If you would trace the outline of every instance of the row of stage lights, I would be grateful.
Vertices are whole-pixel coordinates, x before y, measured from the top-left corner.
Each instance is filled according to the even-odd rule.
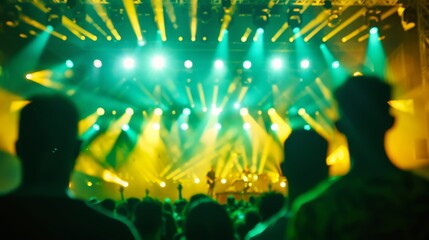
[[[159,55],[153,57],[151,61],[151,65],[152,69],[157,70],[164,70],[167,66],[167,62],[166,57]],[[125,70],[132,70],[136,68],[138,64],[137,60],[132,57],[124,57],[122,60],[122,68]],[[284,59],[279,57],[275,57],[270,60],[270,65],[269,65],[272,70],[280,70],[285,66]],[[213,63],[213,67],[217,70],[221,70],[225,69],[226,64],[224,60],[220,59],[216,59]],[[311,67],[311,63],[309,59],[301,59],[299,66],[303,69],[308,69]],[[253,62],[249,60],[245,60],[241,63],[244,70],[250,70],[253,66]],[[183,62],[183,68],[190,70],[194,67],[194,62],[188,59]],[[103,67],[103,61],[100,59],[94,59],[92,63],[94,68],[99,69]],[[65,61],[65,65],[69,68],[73,68],[75,65],[72,60],[69,59]],[[331,66],[335,69],[340,66],[340,61],[334,61]]]
[[[241,108],[237,105],[234,107],[239,110],[241,117],[249,114],[248,108]],[[189,130],[189,125],[186,121],[180,124],[180,128],[184,131]],[[273,123],[270,125],[270,129],[275,132],[279,130],[279,126],[277,123]],[[106,114],[105,108],[97,108],[97,115],[102,116]],[[247,122],[243,122],[243,130],[247,131],[251,129],[251,124]],[[154,109],[154,114],[158,116],[163,115],[163,109],[159,108]],[[212,115],[217,116],[222,112],[222,109],[217,108],[212,110]],[[187,116],[191,115],[191,110],[188,108],[184,108],[182,112],[183,115]],[[160,130],[161,126],[159,123],[152,123],[151,127],[154,130]],[[127,124],[122,124],[121,129],[125,132],[130,131],[130,126]],[[132,108],[128,108],[125,110],[125,114],[130,115],[134,115],[134,111]],[[214,128],[219,131],[222,127],[221,123],[218,122],[214,124]],[[306,113],[305,108],[298,109],[298,115],[305,115]],[[268,115],[274,115],[277,111],[273,108],[268,109]],[[92,126],[93,130],[98,131],[102,128],[97,123]],[[304,129],[309,130],[311,127],[308,125],[304,125]],[[114,109],[111,115],[116,115],[117,113]],[[258,111],[258,115],[262,115],[262,111]],[[175,110],[172,114],[176,114]]]

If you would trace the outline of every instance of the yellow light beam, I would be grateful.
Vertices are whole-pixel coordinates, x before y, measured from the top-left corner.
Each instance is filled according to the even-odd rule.
[[[94,2],[92,5],[99,16],[103,21],[106,25],[106,26],[112,34],[117,41],[121,40],[121,36],[120,35],[114,26],[105,9],[104,6],[99,3]]]
[[[328,20],[326,20],[320,24],[304,38],[304,41],[307,42],[309,41],[328,24]]]
[[[26,23],[40,30],[48,32],[52,35],[62,40],[67,40],[67,36],[64,35],[56,31],[51,31],[43,24],[25,15],[20,15],[20,19],[24,21]]]
[[[223,38],[225,31],[228,27],[232,19],[232,17],[234,14],[236,7],[236,0],[232,0],[231,2],[231,6],[228,8],[222,9],[224,10],[224,14],[222,24],[219,33],[218,37],[218,41],[221,42]]]
[[[240,103],[241,103],[245,96],[248,90],[248,87],[246,86],[244,87],[242,87],[240,91],[240,93],[237,99],[237,102]]]
[[[102,35],[107,37],[107,32],[102,29],[91,17],[91,16],[87,14],[86,17],[86,21],[91,24],[92,24],[94,28],[102,34]]]
[[[217,99],[219,90],[219,86],[217,85],[215,85],[213,90],[212,101],[212,106],[214,109],[217,105]]]
[[[360,10],[356,12],[350,17],[322,38],[322,42],[326,42],[333,37],[338,33],[360,17],[364,15],[366,11],[365,8],[361,8]]]
[[[186,86],[186,91],[189,102],[191,105],[191,106],[195,106],[195,105],[192,94],[191,90],[189,86]]]
[[[367,29],[369,27],[366,25],[362,25],[362,26],[354,30],[354,31],[347,35],[342,38],[342,42],[344,43],[350,40],[355,37],[359,34]]]
[[[197,85],[198,91],[200,98],[203,109],[207,109],[207,108],[204,92],[203,87],[201,83],[197,83],[199,84]]]
[[[65,27],[71,30],[72,29],[76,30],[83,34],[89,38],[93,41],[96,41],[98,37],[88,31],[84,29],[72,21],[72,20],[65,16],[62,17],[62,22]]]
[[[123,3],[128,16],[132,27],[136,35],[138,41],[143,41],[143,37],[142,35],[140,26],[135,6],[133,0],[123,0]]]
[[[53,74],[51,70],[42,70],[42,71],[31,73],[26,75],[27,80],[34,82],[46,87],[59,90],[64,88],[65,87],[61,84],[52,80],[51,78]]]
[[[317,26],[320,27],[320,23],[327,19],[327,18],[329,15],[329,10],[323,10],[317,17],[312,20],[301,29],[300,28],[300,32],[292,36],[292,42],[299,36],[301,36],[305,34],[312,29]]]
[[[167,39],[165,27],[164,14],[163,8],[163,4],[162,0],[152,0],[152,5],[155,16],[155,20],[156,22],[161,35],[161,39],[162,41],[166,41]]]
[[[271,39],[272,42],[276,42],[277,40],[285,31],[289,27],[288,22],[285,22],[282,26],[275,34]]]
[[[250,28],[246,28],[246,29],[241,38],[242,43],[243,42],[246,42],[252,31],[252,29]]]
[[[171,0],[165,0],[164,3],[164,4],[166,11],[167,15],[169,18],[172,24],[174,29],[178,29],[177,18],[175,14],[175,11],[172,3]]]
[[[191,41],[195,41],[196,40],[197,24],[197,10],[198,0],[192,0],[191,5],[191,27],[190,25],[191,31]]]

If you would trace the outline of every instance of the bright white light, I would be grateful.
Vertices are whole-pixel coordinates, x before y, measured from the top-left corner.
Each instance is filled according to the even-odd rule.
[[[340,66],[340,62],[338,61],[334,61],[332,64],[332,68],[336,69]]]
[[[160,181],[160,186],[161,188],[165,188],[166,186],[166,184],[163,180],[161,183]]]
[[[227,180],[224,178],[222,178],[221,181],[222,184],[226,184]]]
[[[304,59],[303,61],[302,59],[300,66],[301,64],[301,68],[306,69],[308,69],[310,66],[310,61],[308,59]]]
[[[68,68],[73,68],[74,66],[74,64],[72,60],[68,59],[68,61],[67,59],[65,63]]]
[[[187,130],[189,127],[190,126],[186,123],[182,123],[181,125],[181,129],[183,130]]]
[[[214,64],[215,68],[218,69],[222,69],[224,66],[224,62],[221,60],[216,60]]]
[[[134,59],[130,57],[126,57],[125,59],[124,57],[123,63],[123,67],[126,69],[133,69],[135,66],[135,59]]]
[[[93,66],[96,68],[101,68],[102,66],[102,61],[99,59],[95,59],[93,62]]]
[[[163,114],[163,112],[161,108],[156,108],[154,111],[155,114],[158,115],[158,116]]]
[[[139,46],[143,46],[147,43],[143,40],[139,40],[138,43]]]
[[[279,127],[278,124],[274,123],[271,125],[271,130],[276,131],[277,131]]]
[[[220,116],[218,115],[222,112],[222,108],[213,107],[211,111],[211,114],[214,116]]]
[[[378,28],[376,27],[372,27],[370,30],[370,34],[377,34],[378,32]]]
[[[218,130],[219,130],[223,127],[222,126],[220,123],[216,123],[215,125],[215,129]]]
[[[128,124],[124,124],[123,126],[122,124],[122,130],[124,131],[128,131],[130,128]]]
[[[243,124],[243,129],[245,130],[249,130],[251,127],[250,123],[247,122]]]
[[[126,111],[125,111],[127,115],[133,115],[134,114],[134,110],[131,108],[130,107],[126,108]]]
[[[283,64],[282,60],[279,58],[276,58],[272,59],[271,63],[271,67],[275,70],[278,70],[282,68]]]
[[[193,62],[190,60],[186,60],[184,63],[185,68],[189,69],[193,67]]]
[[[286,186],[286,182],[280,182],[280,187],[285,188]]]
[[[199,178],[195,178],[194,181],[195,184],[199,184],[200,183],[200,179]]]
[[[250,69],[252,65],[251,61],[247,60],[246,59],[243,63],[243,68],[246,69]]]
[[[191,114],[191,110],[188,108],[184,108],[183,110],[183,114],[186,115],[190,115]]]
[[[239,103],[235,103],[234,106],[235,109],[239,109],[240,108],[240,104]]]
[[[105,110],[102,108],[101,107],[97,108],[97,111],[96,111],[99,116],[101,116],[105,114]]]
[[[243,116],[248,114],[248,109],[246,108],[241,108],[240,110],[240,114]]]
[[[152,63],[152,67],[157,70],[160,70],[164,68],[165,66],[165,58],[162,56],[155,56],[154,58],[153,56]]]
[[[100,130],[100,126],[98,124],[94,124],[93,127],[93,128],[95,131],[99,131]]]
[[[159,130],[160,128],[160,124],[158,123],[153,123],[152,125],[152,129],[155,130]]]

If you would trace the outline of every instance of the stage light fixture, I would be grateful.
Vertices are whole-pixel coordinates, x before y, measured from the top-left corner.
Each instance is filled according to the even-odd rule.
[[[300,29],[302,21],[301,16],[302,6],[290,6],[287,11],[288,18],[287,21],[290,28],[291,28],[295,33],[296,29]]]
[[[19,24],[19,13],[18,8],[14,5],[6,5],[0,12],[0,26],[3,22],[6,26],[14,28],[18,26]]]
[[[333,28],[337,26],[341,21],[340,14],[340,9],[331,9],[330,12],[330,14],[328,18],[328,27]]]
[[[379,28],[379,26],[381,19],[381,12],[379,9],[375,8],[371,8],[367,9],[365,17],[366,25],[371,29],[375,28]]]
[[[269,22],[270,16],[270,12],[267,6],[265,5],[261,5],[263,6],[256,6],[254,9],[253,18],[253,22],[257,29],[258,28],[264,29]]]
[[[210,20],[212,17],[212,7],[210,3],[202,3],[198,2],[197,10],[197,14],[198,20],[202,23],[207,24]]]
[[[53,4],[49,4],[46,6],[48,10],[47,15],[47,24],[55,28],[57,26],[61,24],[62,24],[62,17],[63,15],[62,10],[61,10],[59,5],[57,4],[55,4],[51,3]]]

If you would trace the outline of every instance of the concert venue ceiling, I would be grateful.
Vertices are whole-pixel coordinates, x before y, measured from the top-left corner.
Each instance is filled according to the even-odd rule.
[[[335,133],[333,123],[336,118],[336,109],[330,93],[347,75],[377,71],[376,61],[368,61],[369,47],[371,36],[370,29],[377,26],[376,39],[383,51],[377,55],[383,64],[391,55],[397,56],[398,49],[412,56],[418,56],[416,17],[415,9],[405,8],[400,0],[119,0],[7,0],[0,3],[0,44],[1,88],[22,98],[40,91],[61,91],[73,96],[83,113],[82,137],[86,138],[85,147],[77,168],[86,176],[102,177],[101,170],[110,169],[117,184],[122,179],[132,183],[138,182],[155,183],[203,177],[210,165],[215,165],[219,173],[225,178],[248,167],[254,172],[268,175],[270,179],[280,179],[281,144],[294,124],[317,128],[329,137]],[[156,137],[145,128],[153,125],[164,131]],[[213,135],[210,125],[225,132]],[[252,134],[239,131],[257,129]],[[339,162],[341,172],[347,164]],[[406,50],[402,49],[404,44],[409,44]],[[332,157],[331,164],[338,160]],[[136,131],[132,135],[128,129]]]

